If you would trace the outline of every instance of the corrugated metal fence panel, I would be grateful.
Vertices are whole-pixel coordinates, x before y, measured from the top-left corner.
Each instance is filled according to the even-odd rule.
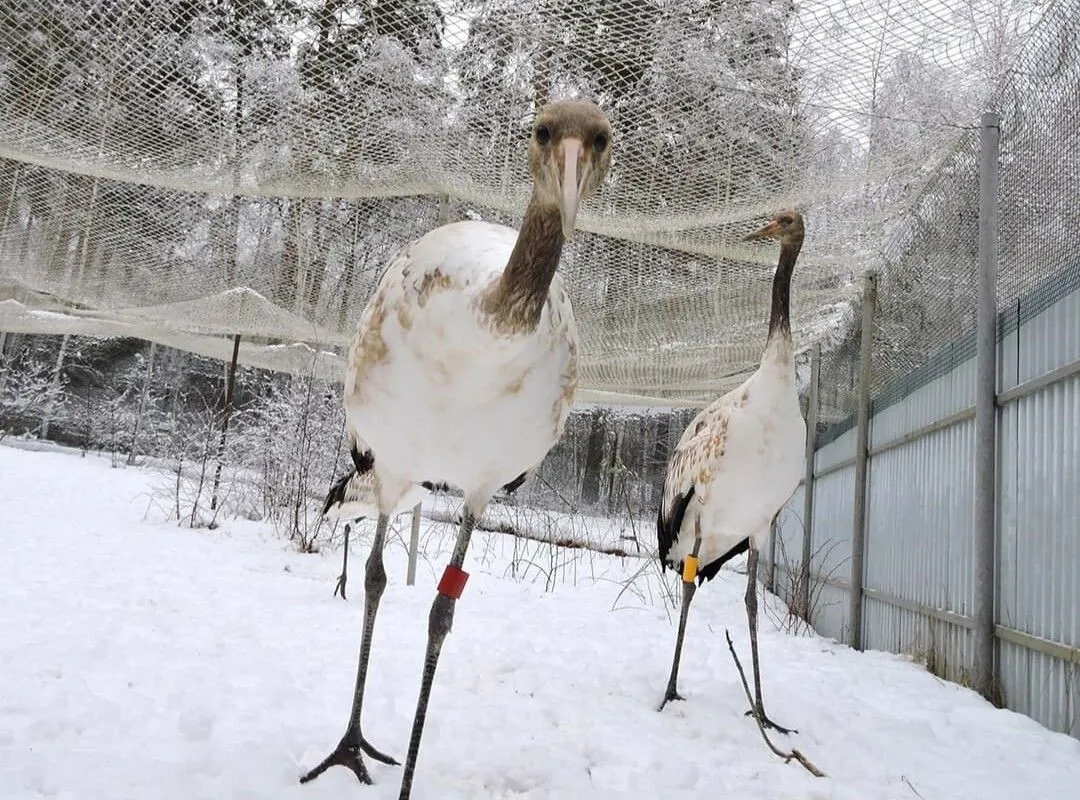
[[[965,421],[873,457],[870,466],[865,586],[917,606],[965,616],[972,612],[972,534],[974,421]],[[864,608],[864,645],[869,648],[895,650],[926,658],[938,673],[955,680],[963,680],[971,660],[969,628],[878,599],[867,593]],[[949,374],[935,381],[947,383],[936,392],[937,399],[948,395]],[[909,419],[920,419],[916,412]]]
[[[1007,404],[1001,411],[999,497],[999,623],[1026,633],[1072,647],[1080,647],[1080,377],[1073,377]],[[1009,707],[1026,714],[1050,728],[1080,736],[1080,665],[1009,642],[1000,642],[1000,669],[1004,699]],[[1080,292],[1075,291],[1021,325],[1017,342],[1017,375],[1021,383],[1080,359]]]
[[[854,465],[816,479],[812,528],[811,581],[811,621],[815,629],[824,635],[842,640],[846,639],[849,616],[849,591],[842,586],[835,586],[835,581],[847,586],[850,576],[851,540],[854,485]]]
[[[1080,535],[1077,528],[1080,512],[1080,378],[1073,378],[1015,402],[1004,410],[1002,468],[1000,563],[999,574],[999,622],[1022,632],[1072,647],[1080,647]],[[1052,728],[1080,735],[1076,719],[1080,709],[1080,671],[1078,665],[1002,642],[1001,675],[1006,704]]]
[[[870,436],[871,449],[893,441],[905,435],[971,407],[974,403],[974,395],[976,364],[975,359],[968,359],[946,374],[915,390],[902,401],[889,406],[872,417]]]
[[[1020,506],[1018,499],[1018,427],[1020,404],[1016,402],[1004,405],[999,412],[998,432],[997,517],[998,532],[996,562],[997,595],[996,622],[1015,628],[1019,612],[1018,601],[1018,533],[1026,528],[1026,519],[1023,523],[1018,517]],[[1019,689],[1027,683],[1026,658],[1015,660],[1009,655],[1007,643],[1001,643],[1001,672],[1004,690],[1010,704],[1019,700],[1027,691]]]
[[[1009,641],[999,641],[999,667],[1004,701],[1007,708],[1026,715],[1050,729],[1080,738],[1080,664],[1063,660]]]
[[[1020,327],[1019,358],[1019,381],[1023,382],[1040,376],[1048,372],[1080,359],[1080,290],[1076,290],[1064,296],[1052,305],[1023,322]],[[1029,315],[1030,305],[1021,300],[1018,305],[1018,315],[1022,320]]]
[[[815,472],[820,472],[828,469],[854,456],[856,429],[853,427],[828,444],[816,450],[815,455]]]
[[[774,592],[790,605],[793,601],[794,586],[799,573],[805,527],[803,523],[804,503],[804,487],[799,485],[789,502],[777,517],[776,533],[777,539],[775,553],[777,568],[775,575]]]
[[[997,366],[998,380],[998,391],[1003,392],[1013,388],[1020,382],[1018,360],[1019,338],[1019,330],[1013,329],[1002,338],[998,345],[998,362]]]
[[[965,683],[972,659],[973,545],[972,537],[974,421],[969,419],[878,454],[870,459],[864,619],[865,646],[910,653],[928,660],[934,672]],[[999,485],[998,622],[1009,628],[1068,647],[1080,648],[1080,375],[1005,404],[999,412]],[[816,479],[812,534],[813,624],[823,635],[847,638],[854,469],[851,465]],[[1005,705],[1057,730],[1080,737],[1080,657],[1061,658],[1002,638],[998,647]],[[1080,290],[1075,290],[1046,308],[1016,304],[1014,325],[999,343],[999,385],[1001,392],[1080,360]],[[976,364],[972,358],[876,414],[871,422],[871,447],[877,447],[972,407]],[[784,513],[783,547],[794,566],[803,535],[801,491]],[[854,428],[815,454],[818,473],[853,457]]]

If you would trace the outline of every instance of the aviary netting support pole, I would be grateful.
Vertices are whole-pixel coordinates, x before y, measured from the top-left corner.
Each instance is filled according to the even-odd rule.
[[[413,508],[411,518],[411,524],[406,582],[410,586],[415,584],[417,555],[418,551],[422,503],[417,503]]]
[[[861,336],[859,359],[859,376],[855,460],[850,590],[849,635],[849,645],[856,650],[862,650],[862,617],[867,505],[867,483],[869,460],[869,442],[874,321],[876,304],[877,276],[871,273],[866,275],[862,303]]]
[[[139,451],[140,437],[150,386],[152,382],[157,343],[151,341],[147,359],[147,363],[137,411],[136,415],[131,447],[128,454],[127,461],[128,466],[134,465]]]
[[[1000,121],[997,112],[985,112],[981,117],[980,149],[978,239],[978,262],[979,266],[976,337],[975,458],[973,540],[974,582],[974,637],[973,686],[983,697],[992,702],[996,694],[995,644],[996,472],[996,402],[997,380],[996,366],[997,316],[996,284],[998,265],[999,202],[999,163]]]
[[[212,492],[211,510],[216,510],[218,505],[218,496],[220,481],[224,458],[228,429],[234,405],[235,380],[241,336],[237,333],[233,340],[233,349],[226,382],[226,393],[222,419]]]
[[[765,588],[769,591],[775,593],[776,551],[777,553],[777,518],[775,515],[770,524],[768,564],[765,568],[766,572],[764,582]]]
[[[411,526],[408,553],[406,584],[410,586],[415,584],[416,566],[418,553],[422,503],[418,502],[412,509]],[[450,198],[446,195],[440,195],[438,199],[438,225],[441,226],[450,223]]]
[[[6,351],[8,332],[0,330],[0,367],[3,365],[6,357]],[[0,368],[0,393],[1,395],[6,381],[7,372],[1,368]]]
[[[815,485],[814,470],[816,439],[816,431],[819,414],[819,391],[821,352],[821,343],[815,343],[811,352],[810,364],[811,368],[806,421],[805,475],[804,481],[803,535],[800,568],[797,585],[796,613],[810,624],[810,563],[812,555],[813,510]]]

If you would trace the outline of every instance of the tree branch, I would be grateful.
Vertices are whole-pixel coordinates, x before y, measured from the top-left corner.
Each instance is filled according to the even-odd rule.
[[[730,632],[725,628],[725,634],[730,652],[738,670],[744,691],[753,713],[756,724],[765,742],[771,751],[787,763],[793,760],[797,761],[815,777],[825,777],[825,775],[797,749],[793,749],[789,752],[781,751],[771,742],[766,733],[751,694],[743,668],[734,648]]]

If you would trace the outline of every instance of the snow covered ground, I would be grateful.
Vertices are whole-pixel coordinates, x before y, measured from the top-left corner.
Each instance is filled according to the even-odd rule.
[[[727,571],[697,594],[679,686],[688,699],[656,714],[673,647],[673,624],[652,562],[545,546],[513,565],[514,539],[501,534],[476,534],[466,567],[472,574],[440,663],[413,794],[416,800],[480,798],[662,798],[914,800],[1080,797],[1080,742],[988,705],[970,691],[941,681],[906,660],[882,653],[857,654],[822,637],[781,634],[764,614],[761,641],[767,709],[777,721],[800,729],[777,743],[798,747],[829,776],[820,780],[768,753],[751,720],[722,633],[727,625],[748,662],[741,575]],[[331,596],[341,554],[300,555],[258,523],[227,521],[215,532],[179,528],[147,514],[153,477],[146,470],[111,469],[104,458],[0,448],[0,799],[128,800],[396,798],[401,768],[370,764],[377,785],[365,788],[340,767],[302,788],[296,778],[337,744],[348,711],[362,614],[361,569],[366,540],[357,548],[349,602]],[[375,745],[403,758],[415,702],[430,602],[453,536],[448,526],[429,525],[416,588],[404,586],[405,554],[398,539],[386,553],[390,582],[378,619],[365,713],[365,732]]]

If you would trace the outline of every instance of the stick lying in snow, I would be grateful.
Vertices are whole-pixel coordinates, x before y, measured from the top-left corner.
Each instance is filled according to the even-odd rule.
[[[786,753],[777,748],[769,739],[756,709],[743,668],[734,648],[730,632],[725,628],[725,634],[730,651],[738,671],[747,699],[750,704],[756,724],[764,740],[771,751],[787,763],[793,760],[797,761],[813,775],[817,777],[825,777],[825,775],[796,748]]]

